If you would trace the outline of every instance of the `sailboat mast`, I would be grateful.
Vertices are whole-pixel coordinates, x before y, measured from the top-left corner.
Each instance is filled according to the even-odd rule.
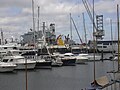
[[[113,40],[113,36],[112,32],[113,34],[112,27],[112,19],[110,19],[110,23],[111,31],[111,35],[112,47],[112,54],[114,57],[114,53]],[[114,60],[113,62],[113,71],[114,69]]]
[[[43,22],[43,30],[44,42],[44,46],[46,43],[46,37],[45,32],[46,34],[45,29],[45,22]]]
[[[71,39],[72,41],[72,25],[71,16],[71,12],[70,15],[70,29]]]
[[[113,43],[113,36],[112,32],[113,34],[112,27],[112,19],[110,19],[110,23],[111,31],[111,35],[112,47],[112,53],[114,56],[114,52]]]
[[[38,5],[38,32],[39,30],[39,15],[40,7]]]
[[[117,3],[117,21],[118,33],[118,72],[120,69],[120,56],[119,58],[120,54],[120,43],[119,30],[119,5]]]
[[[32,0],[32,10],[33,22],[33,37],[34,49],[36,45],[35,44],[35,23],[34,10],[34,1]]]
[[[70,31],[71,41],[72,39],[72,23],[71,16],[71,12],[70,15]],[[72,52],[72,45],[71,47],[71,54]]]
[[[84,13],[82,13],[83,17],[83,23],[85,35],[85,38],[86,48],[87,50],[87,38],[86,29],[85,22]]]
[[[4,41],[2,28],[1,29],[1,45],[4,45]]]

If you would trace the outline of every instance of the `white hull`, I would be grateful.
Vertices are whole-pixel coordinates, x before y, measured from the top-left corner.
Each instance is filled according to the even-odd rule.
[[[26,64],[24,63],[19,64],[21,63],[17,64],[16,70],[17,69],[26,69]],[[34,69],[36,64],[37,63],[27,63],[27,69]]]
[[[0,72],[11,72],[16,68],[12,67],[3,67],[5,68],[1,67],[0,68]]]
[[[89,55],[88,58],[88,60],[94,60],[94,55]],[[95,60],[100,60],[101,58],[101,56],[96,56],[95,54]]]
[[[0,65],[0,72],[11,72],[16,68],[15,64],[14,66],[3,66],[1,67]]]
[[[90,54],[79,54],[77,57],[76,55],[77,61],[83,61],[94,60],[94,55],[92,54],[88,55]],[[99,55],[95,55],[95,60],[101,60],[101,56]]]
[[[85,61],[88,61],[88,54],[78,54],[80,55],[76,56],[76,63],[79,63],[77,64],[81,63],[85,63]]]
[[[12,72],[17,66],[17,65],[12,63],[8,63],[0,62],[0,72]]]
[[[13,56],[8,56],[4,57],[3,62],[7,62],[12,63],[17,65],[18,66],[14,69],[25,69],[26,67],[26,62],[27,64],[27,69],[34,69],[36,64],[36,61],[31,60],[27,59],[27,61],[23,56],[17,55]]]

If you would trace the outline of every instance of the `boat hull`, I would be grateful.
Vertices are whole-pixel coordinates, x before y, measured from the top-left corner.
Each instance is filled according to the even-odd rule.
[[[95,56],[95,59],[96,61],[101,60],[101,56]],[[88,60],[92,60],[90,61],[94,60],[94,56],[88,56]]]
[[[12,66],[8,67],[0,67],[0,72],[11,72],[17,67],[15,66]]]
[[[51,69],[52,68],[51,65],[52,62],[50,61],[47,61],[43,62],[36,62],[36,64],[35,68],[44,69]]]
[[[68,59],[62,59],[60,60],[64,63],[61,65],[66,66],[75,66],[76,64],[76,58],[72,59],[74,58],[70,58]]]
[[[82,64],[86,62],[87,61],[89,60],[87,59],[77,59],[76,62],[78,64]]]
[[[52,62],[52,67],[58,67],[62,66],[63,62],[62,61],[60,62]]]
[[[17,67],[14,69],[26,69],[26,64],[24,63],[20,63],[22,64],[17,64]],[[36,64],[37,63],[27,63],[27,69],[34,69]]]

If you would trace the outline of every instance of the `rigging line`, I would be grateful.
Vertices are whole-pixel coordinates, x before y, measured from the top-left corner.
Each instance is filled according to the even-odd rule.
[[[91,11],[90,10],[87,4],[86,0],[82,0],[85,8],[86,9],[91,21],[93,20],[92,17]]]
[[[73,4],[72,7],[68,10],[72,11],[72,8],[73,10],[78,3],[77,2]]]
[[[91,22],[93,22],[93,17],[90,10],[86,1],[87,0],[82,0],[82,1],[87,12],[90,18]],[[97,28],[94,22],[93,24],[94,27],[97,31]]]
[[[71,18],[71,19],[73,23],[74,26],[79,38],[80,42],[83,43],[78,31],[75,23],[72,17]]]
[[[89,1],[87,0],[86,0],[88,4],[88,6],[89,6],[91,11],[92,11],[92,7]],[[96,13],[94,12],[95,17],[96,15]]]

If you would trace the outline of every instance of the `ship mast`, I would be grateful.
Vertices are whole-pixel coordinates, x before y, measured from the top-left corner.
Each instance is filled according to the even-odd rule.
[[[95,41],[94,31],[95,33],[94,25],[95,27],[94,18],[94,0],[93,1],[93,40],[94,46],[93,44],[94,50],[94,68],[93,66],[94,70],[94,86],[96,84],[95,81],[96,77],[96,73],[95,62],[95,44],[96,46]]]
[[[39,17],[40,7],[38,5],[38,32],[39,30],[39,22],[40,24]]]
[[[119,32],[120,34],[119,29],[119,5],[117,3],[117,21],[118,33],[118,71],[120,71],[120,41]]]
[[[34,0],[32,0],[32,11],[33,23],[33,37],[34,49],[36,47],[35,42],[36,44],[35,39],[35,23],[34,10]]]
[[[1,29],[1,45],[4,45],[4,40],[2,28]]]
[[[85,20],[84,13],[82,13],[83,17],[83,23],[84,29],[85,37],[86,49],[86,53],[87,51],[87,36],[86,31]]]
[[[70,29],[71,39],[72,41],[72,25],[71,16],[71,12],[70,15]]]

